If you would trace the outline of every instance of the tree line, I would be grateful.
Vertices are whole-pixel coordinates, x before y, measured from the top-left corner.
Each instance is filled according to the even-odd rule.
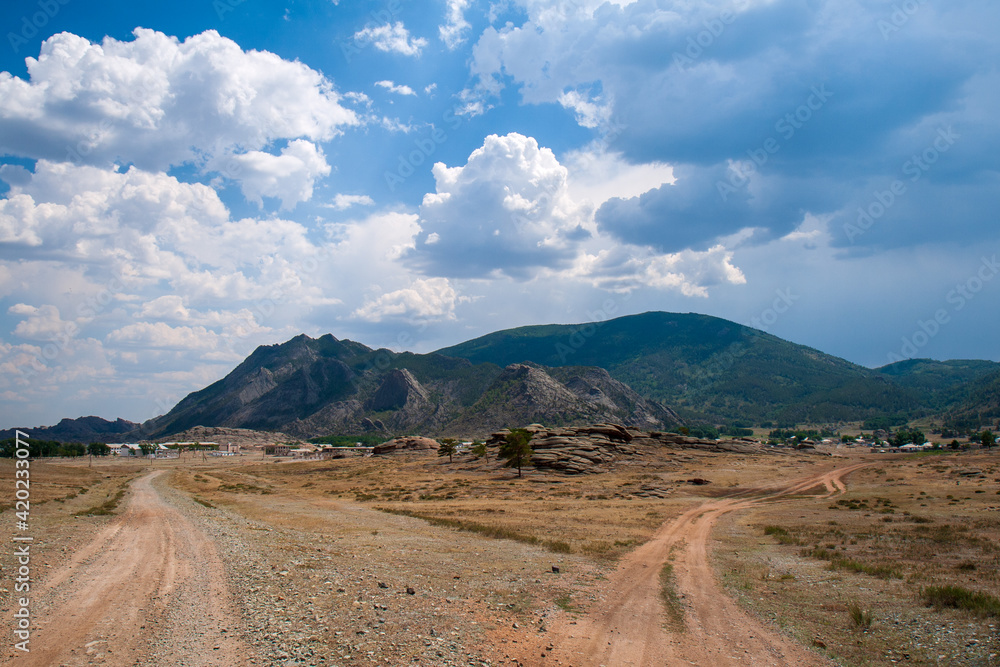
[[[55,441],[32,439],[20,442],[28,444],[29,456],[33,458],[56,457],[106,456],[111,454],[111,449],[106,443],[91,443],[86,445],[78,442],[66,443]],[[17,440],[15,437],[0,441],[0,458],[14,458]]]

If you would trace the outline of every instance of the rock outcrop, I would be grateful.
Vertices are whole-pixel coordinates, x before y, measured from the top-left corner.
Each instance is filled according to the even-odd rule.
[[[408,452],[420,452],[430,450],[437,450],[439,444],[434,440],[424,437],[407,436],[403,437],[398,437],[375,446],[372,451],[372,455],[379,455],[394,454]]]
[[[739,438],[727,440],[710,440],[696,438],[675,433],[652,431],[644,434],[637,434],[633,441],[637,445],[664,446],[685,449],[697,449],[709,451],[743,453],[748,454],[761,452],[761,445],[754,440],[747,438]]]
[[[230,443],[243,448],[261,446],[293,441],[292,437],[284,433],[237,428],[196,426],[167,438],[159,438],[158,442],[213,442],[223,445]]]
[[[537,467],[550,469],[572,474],[582,474],[606,471],[606,466],[620,456],[635,454],[636,450],[628,444],[634,437],[624,426],[609,424],[599,424],[588,426],[550,429],[537,424],[533,424],[525,428],[533,434],[530,443],[533,451],[532,464]],[[499,446],[510,431],[505,429],[493,434],[487,442],[487,446]]]
[[[404,410],[417,410],[424,409],[430,401],[429,394],[408,369],[393,369],[385,377],[373,397],[365,404],[367,409],[373,411]]]
[[[568,426],[613,420],[634,428],[666,427],[683,423],[673,411],[655,402],[643,398],[626,385],[615,380],[603,369],[586,367],[548,368],[530,364],[512,364],[505,368],[476,402],[457,419],[447,425],[446,432],[464,435],[480,435],[492,432],[508,424],[540,422]]]
[[[697,439],[678,434],[653,431],[641,431],[616,424],[600,423],[583,427],[549,428],[535,423],[524,428],[532,434],[530,445],[533,451],[532,463],[535,467],[571,474],[587,474],[607,471],[613,461],[638,455],[643,449],[667,447],[686,449],[697,449],[720,452],[756,453],[761,450],[760,445],[748,439],[721,441]],[[492,434],[487,441],[487,446],[499,447],[511,430],[503,429]],[[654,498],[659,491],[651,487],[647,492]]]

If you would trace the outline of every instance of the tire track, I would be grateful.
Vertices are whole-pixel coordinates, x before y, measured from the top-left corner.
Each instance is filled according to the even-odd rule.
[[[829,498],[846,492],[843,477],[870,464],[862,462],[804,478],[752,497],[747,493],[703,503],[662,526],[650,541],[625,556],[607,583],[603,602],[587,614],[572,621],[563,615],[553,626],[550,640],[554,647],[547,665],[559,660],[568,665],[589,666],[700,665],[704,667],[759,665],[796,667],[830,665],[829,661],[749,616],[718,587],[709,559],[711,529],[721,516],[766,502],[777,502],[823,485],[826,494],[815,498]],[[660,572],[674,549],[677,556],[673,564],[678,591],[686,600],[685,633],[670,633],[665,630],[661,596]]]
[[[2,664],[50,666],[95,664],[118,665],[151,664],[224,665],[243,664],[249,652],[240,638],[230,636],[221,629],[231,625],[233,612],[222,563],[211,539],[161,496],[154,483],[163,471],[158,471],[133,481],[126,509],[45,582],[34,587],[35,628],[29,653],[8,654]],[[156,653],[170,655],[164,663]]]

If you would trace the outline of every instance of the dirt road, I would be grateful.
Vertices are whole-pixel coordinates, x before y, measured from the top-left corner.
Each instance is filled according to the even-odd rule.
[[[249,652],[240,640],[221,561],[212,540],[161,495],[156,482],[159,471],[134,481],[125,510],[61,568],[33,589],[36,629],[30,653],[5,656],[4,664],[48,666],[97,664],[118,665],[149,664],[200,665],[248,664]]]
[[[798,480],[779,489],[759,492],[753,497],[732,497],[705,502],[663,526],[651,540],[625,557],[607,583],[603,601],[585,615],[574,620],[564,616],[552,627],[549,639],[554,648],[545,664],[592,666],[698,665],[705,667],[760,665],[797,666],[832,664],[746,614],[718,587],[708,557],[708,544],[712,528],[719,516],[824,486],[826,498],[845,492],[844,476],[868,464],[855,464]],[[666,630],[661,593],[660,572],[672,553],[678,593],[685,596],[685,632],[672,634]]]

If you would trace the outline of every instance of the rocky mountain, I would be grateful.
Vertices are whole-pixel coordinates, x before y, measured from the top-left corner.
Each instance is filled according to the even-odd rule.
[[[512,364],[504,369],[483,395],[461,415],[446,426],[445,431],[460,433],[493,431],[515,424],[541,423],[556,426],[612,421],[629,426],[651,428],[677,426],[684,423],[673,411],[655,402],[644,399],[626,385],[615,380],[603,369],[591,367],[574,367],[559,369],[548,369],[532,364]]]
[[[223,379],[182,399],[170,412],[143,424],[138,433],[147,438],[163,437],[199,426],[281,431],[297,437],[376,431],[388,435],[407,434],[480,436],[507,425],[540,421],[559,424],[611,421],[649,428],[666,428],[681,422],[672,410],[645,399],[598,367],[548,369],[538,365],[514,364],[507,368],[434,354],[424,355],[377,350],[328,335],[315,339],[300,335],[283,344],[260,347]]]
[[[282,344],[260,347],[223,379],[186,397],[168,413],[137,426],[123,420],[111,423],[96,417],[67,420],[47,429],[31,429],[39,438],[107,442],[171,436],[199,425],[285,432],[296,437],[332,434],[481,434],[513,424],[615,422],[639,428],[667,428],[683,419],[741,426],[847,422],[887,416],[893,424],[929,415],[947,418],[952,424],[970,428],[977,419],[1000,419],[1000,364],[988,361],[907,360],[873,370],[740,324],[705,315],[652,312],[593,323],[523,327],[496,332],[431,354],[396,353],[325,335],[315,340],[302,334]]]
[[[96,442],[115,443],[127,440],[127,435],[139,428],[139,424],[121,418],[111,422],[95,415],[73,419],[65,418],[54,426],[33,428],[25,427],[0,431],[0,440],[14,437],[16,429],[28,433],[31,438],[61,442],[78,442],[87,443]]]

